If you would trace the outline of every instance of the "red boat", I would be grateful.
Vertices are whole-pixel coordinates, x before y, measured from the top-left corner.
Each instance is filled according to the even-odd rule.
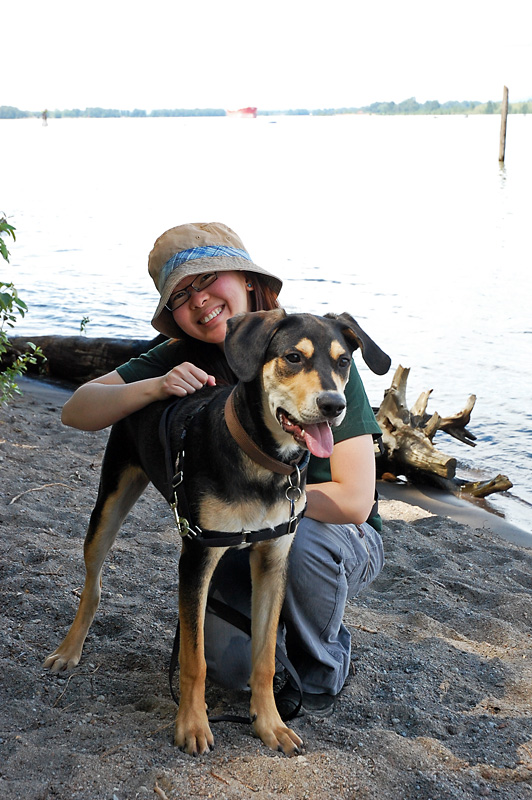
[[[227,116],[243,118],[257,118],[257,107],[247,107],[236,110],[226,110],[226,114]]]

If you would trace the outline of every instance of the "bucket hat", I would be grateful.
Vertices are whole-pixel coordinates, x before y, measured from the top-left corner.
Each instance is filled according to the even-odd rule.
[[[160,295],[160,300],[151,323],[155,329],[172,338],[181,336],[181,332],[166,305],[175,287],[184,277],[197,275],[207,272],[240,271],[260,274],[264,281],[277,295],[282,287],[282,281],[253,262],[240,239],[234,231],[222,223],[194,223],[177,226],[168,230],[157,239],[149,256],[148,270]]]

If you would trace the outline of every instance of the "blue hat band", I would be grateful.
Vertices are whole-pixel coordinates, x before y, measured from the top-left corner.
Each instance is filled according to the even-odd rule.
[[[181,251],[172,256],[162,267],[159,277],[159,291],[162,292],[164,286],[170,274],[181,265],[192,260],[217,257],[233,257],[242,258],[251,262],[252,260],[248,253],[242,249],[225,246],[204,246]]]

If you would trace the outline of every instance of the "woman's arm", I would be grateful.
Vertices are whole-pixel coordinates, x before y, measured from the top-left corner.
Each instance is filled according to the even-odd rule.
[[[87,431],[100,430],[113,424],[123,418],[157,400],[165,399],[171,396],[183,397],[196,391],[206,385],[215,385],[215,379],[199,368],[185,361],[164,375],[126,384],[117,371],[113,371],[79,387],[63,407],[61,418],[65,425]]]
[[[367,520],[374,503],[376,473],[373,437],[368,433],[336,443],[330,460],[332,482],[308,485],[307,490],[307,506],[306,515],[319,521],[337,524],[353,523],[361,524]]]

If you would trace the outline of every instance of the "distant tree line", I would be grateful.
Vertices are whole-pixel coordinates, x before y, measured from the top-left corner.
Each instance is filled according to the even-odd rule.
[[[0,106],[0,119],[9,119],[22,118],[36,115],[30,112],[22,111],[17,108],[10,106]]]
[[[320,109],[308,112],[314,115],[359,114],[394,115],[447,115],[456,114],[460,115],[475,114],[501,114],[501,102],[490,101],[482,103],[478,101],[448,101],[442,104],[435,100],[419,104],[413,96],[399,103],[391,102],[377,102],[358,108],[342,108]],[[532,113],[532,100],[508,104],[508,113],[523,114]]]
[[[287,115],[308,115],[323,116],[343,114],[412,115],[489,114],[500,114],[502,102],[450,101],[441,104],[435,100],[419,104],[413,96],[399,103],[391,102],[375,102],[368,106],[316,109],[258,110],[260,116]],[[46,111],[48,118],[92,118],[147,117],[195,117],[214,116],[219,117],[227,115],[225,109],[156,109],[147,113],[144,109],[124,110],[95,108]],[[9,119],[35,117],[41,117],[43,112],[26,111],[10,106],[0,106],[0,119]],[[509,104],[508,113],[519,114],[532,113],[532,100]]]
[[[363,108],[364,113],[383,114],[445,115],[452,114],[500,114],[501,108],[501,102],[490,101],[483,103],[476,101],[448,101],[442,104],[435,100],[420,104],[412,97],[397,104],[393,102],[377,102]],[[532,111],[532,101],[530,102],[520,102],[509,104],[508,112],[525,114]]]
[[[148,113],[142,109],[127,110],[111,109],[106,109],[98,107],[84,108],[86,109],[47,110],[47,118],[92,118],[149,117],[186,117],[209,116],[226,116],[226,109],[163,109],[153,110]],[[41,117],[43,112],[25,111],[9,106],[0,106],[0,119],[28,118],[33,117]]]

